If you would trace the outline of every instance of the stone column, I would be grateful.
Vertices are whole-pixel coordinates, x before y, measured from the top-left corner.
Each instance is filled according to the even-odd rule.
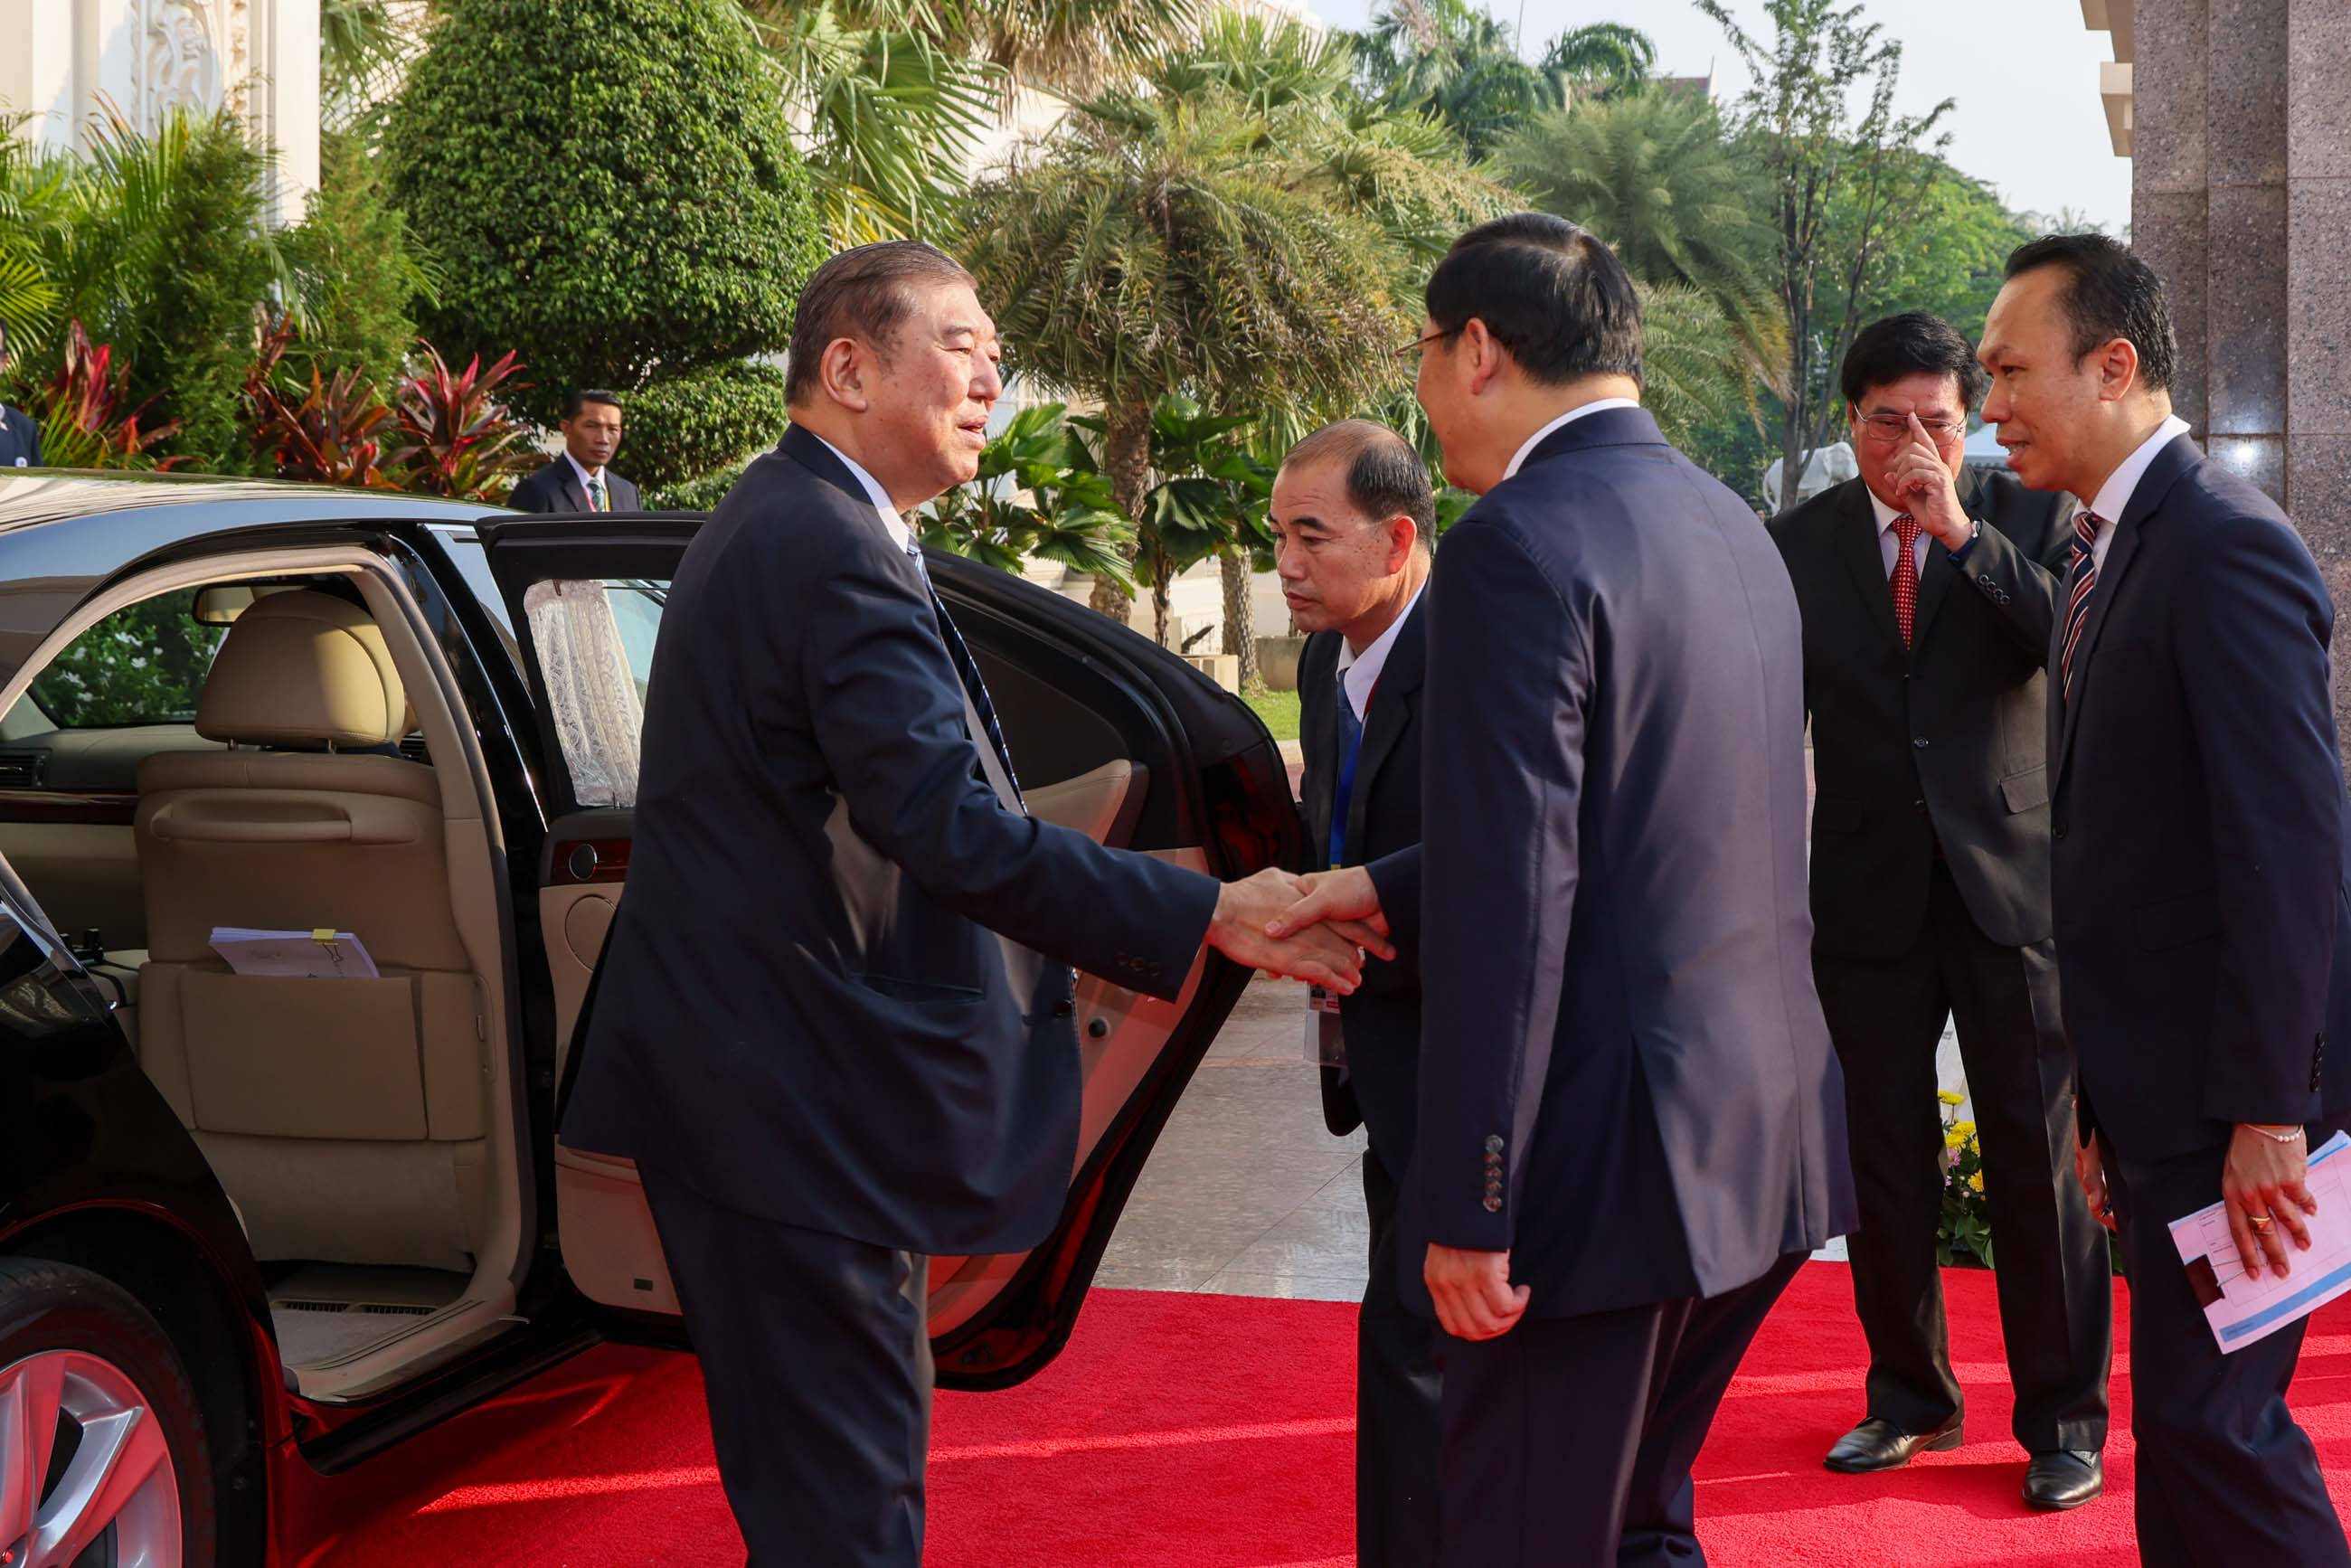
[[[2326,572],[2338,606],[2351,612],[2351,8],[2339,0],[2135,0],[2133,245],[2166,279],[2175,311],[2182,360],[2173,402],[2211,453],[2283,503]],[[2337,659],[2337,719],[2351,722],[2351,655]]]

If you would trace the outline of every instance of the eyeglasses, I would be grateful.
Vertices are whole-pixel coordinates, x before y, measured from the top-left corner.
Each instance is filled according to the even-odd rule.
[[[1446,329],[1420,337],[1398,347],[1395,352],[1400,361],[1428,344],[1457,335],[1464,329],[1466,322],[1463,327]]]
[[[1910,426],[1911,415],[1890,413],[1878,413],[1863,417],[1862,421],[1871,439],[1883,443],[1891,443],[1907,437]],[[1931,440],[1943,441],[1964,433],[1965,420],[1922,419],[1918,422]]]

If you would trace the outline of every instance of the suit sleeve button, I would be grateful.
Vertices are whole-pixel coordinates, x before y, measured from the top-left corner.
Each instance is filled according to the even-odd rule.
[[[1500,1154],[1506,1146],[1503,1138],[1498,1134],[1490,1134],[1485,1139],[1483,1146],[1486,1153],[1490,1155]]]
[[[1485,1210],[1489,1213],[1499,1212],[1501,1206],[1501,1201],[1499,1196],[1490,1193],[1482,1199],[1482,1205]]]

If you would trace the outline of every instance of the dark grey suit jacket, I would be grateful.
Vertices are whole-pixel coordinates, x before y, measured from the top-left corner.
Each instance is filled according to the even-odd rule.
[[[43,461],[39,425],[26,411],[9,406],[0,406],[0,467],[21,466],[42,466]]]
[[[1401,1256],[1416,1300],[1423,1239],[1481,1251],[1508,1249],[1538,1316],[1572,1315],[1721,1293],[1854,1225],[1842,1082],[1814,988],[1805,877],[1802,626],[1786,570],[1752,509],[1665,443],[1646,410],[1593,413],[1556,431],[1446,535],[1431,591],[1430,664],[1424,705],[1423,980],[1425,1002],[1418,1135]]]
[[[1400,626],[1380,675],[1364,730],[1343,844],[1345,864],[1367,864],[1380,890],[1398,949],[1395,960],[1366,964],[1359,990],[1340,1001],[1348,1062],[1346,1078],[1328,1068],[1322,1073],[1326,1124],[1337,1134],[1367,1124],[1372,1145],[1390,1176],[1402,1176],[1413,1149],[1421,1017],[1418,931],[1422,779],[1420,708],[1426,664],[1426,591]],[[1320,869],[1327,860],[1339,757],[1337,658],[1343,640],[1335,631],[1311,637],[1301,659],[1299,681],[1305,766],[1301,782],[1312,863]]]
[[[796,428],[745,473],[694,540],[672,585],[653,664],[629,883],[609,943],[561,1136],[572,1146],[638,1158],[727,1207],[841,1237],[935,1256],[1019,1251],[1047,1236],[1066,1201],[1079,1132],[1080,1075],[1069,964],[1159,997],[1175,997],[1191,969],[1218,895],[1214,880],[1008,810],[981,776],[961,690],[921,570],[890,538],[857,479],[819,439]],[[1025,987],[995,932],[1059,960]]]
[[[569,455],[559,454],[551,462],[517,483],[506,504],[514,510],[540,513],[589,512],[592,510],[586,490]],[[612,511],[634,511],[641,508],[640,492],[633,483],[607,467],[604,475]]]
[[[1970,476],[1961,497],[1983,528],[1960,569],[1939,545],[1928,543],[1910,648],[1900,640],[1875,514],[1864,482],[1852,479],[1784,512],[1769,526],[1792,581],[1803,618],[1805,703],[1812,720],[1815,775],[1811,900],[1819,954],[1877,960],[1910,952],[1923,931],[1937,842],[1974,922],[1991,942],[2016,947],[2050,936],[2044,661],[2072,544],[2069,497],[2029,491],[2010,476]]]
[[[2054,911],[2065,1022],[2077,1059],[2083,1113],[2129,1161],[2156,1161],[2224,1143],[2234,1123],[2310,1124],[2351,1109],[2351,1048],[2327,1049],[2351,1012],[2351,835],[2334,711],[2330,645],[2335,609],[2311,554],[2277,505],[2181,435],[2158,453],[2117,524],[2076,649],[2072,701],[2051,703]]]

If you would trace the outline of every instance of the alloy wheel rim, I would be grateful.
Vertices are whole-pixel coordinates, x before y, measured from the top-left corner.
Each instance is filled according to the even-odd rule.
[[[54,1349],[26,1356],[0,1370],[0,1568],[73,1568],[94,1545],[106,1540],[112,1551],[94,1555],[116,1568],[182,1568],[182,1537],[177,1474],[160,1420],[138,1385],[115,1364],[85,1352]]]

